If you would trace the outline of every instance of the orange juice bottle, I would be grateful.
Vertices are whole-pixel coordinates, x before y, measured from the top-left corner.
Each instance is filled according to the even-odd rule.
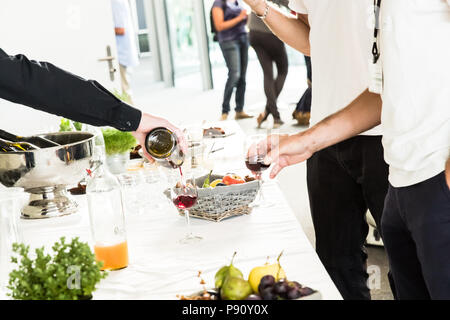
[[[125,227],[125,220],[121,189],[118,179],[102,166],[96,169],[92,178],[88,180],[86,191],[87,196],[92,236],[94,241],[94,250],[97,260],[103,262],[102,270],[115,270],[124,268],[128,266],[128,248]]]
[[[106,246],[98,245],[94,245],[94,250],[97,261],[103,262],[103,266],[100,270],[116,270],[124,268],[128,266],[128,246],[126,241],[115,245]]]

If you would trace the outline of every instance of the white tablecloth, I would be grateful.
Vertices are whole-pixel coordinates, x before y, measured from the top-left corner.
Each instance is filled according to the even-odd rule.
[[[340,295],[317,256],[275,181],[264,185],[264,194],[277,204],[268,208],[255,208],[250,215],[235,217],[218,223],[191,218],[192,231],[204,238],[201,242],[184,246],[177,242],[186,232],[185,220],[167,200],[158,210],[149,210],[140,214],[126,216],[130,263],[126,269],[110,272],[109,276],[100,283],[93,299],[177,299],[176,294],[188,294],[201,290],[200,280],[197,276],[198,271],[202,271],[202,276],[208,286],[213,287],[215,273],[222,266],[229,263],[234,251],[238,251],[234,265],[239,268],[246,278],[251,268],[264,264],[269,255],[273,263],[279,253],[284,250],[281,262],[289,280],[294,280],[320,291],[324,299],[341,299]],[[76,196],[80,209],[77,214],[53,219],[35,220],[20,220],[25,242],[35,247],[46,245],[48,248],[63,235],[67,237],[78,236],[83,240],[91,243],[87,205],[85,196]],[[235,164],[244,163],[238,157],[242,147],[243,135],[238,126],[233,120],[221,126],[237,133],[226,139],[217,139],[216,146],[226,146],[221,157],[227,159],[228,167],[232,166],[231,158],[236,160]]]

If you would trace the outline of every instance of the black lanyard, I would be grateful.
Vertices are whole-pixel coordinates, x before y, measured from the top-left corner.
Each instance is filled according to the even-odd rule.
[[[380,52],[379,51],[377,42],[379,26],[379,18],[381,2],[383,0],[374,0],[374,10],[375,18],[374,37],[374,41],[372,49],[373,59],[373,63],[376,64],[380,56]]]

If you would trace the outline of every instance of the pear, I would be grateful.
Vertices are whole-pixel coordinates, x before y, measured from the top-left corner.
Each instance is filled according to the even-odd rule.
[[[248,281],[247,281],[242,278],[238,277],[231,277],[233,276],[227,278],[223,284],[222,288],[220,290],[221,299],[226,300],[243,300],[253,293],[253,291]]]
[[[281,279],[286,279],[286,275],[283,269],[280,264],[279,260],[283,252],[279,256],[276,263],[270,265],[267,261],[263,266],[259,266],[252,269],[249,274],[248,281],[252,288],[255,293],[258,293],[258,287],[262,278],[267,275],[272,275],[275,279],[275,281],[279,281]]]
[[[225,280],[229,277],[234,277],[243,279],[243,275],[241,271],[233,265],[233,261],[236,254],[236,252],[235,252],[230,263],[230,265],[226,266],[224,266],[218,270],[218,271],[215,275],[215,288],[220,289],[225,282]]]

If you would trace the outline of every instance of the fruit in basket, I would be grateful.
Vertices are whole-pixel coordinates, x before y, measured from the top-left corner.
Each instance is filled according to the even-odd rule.
[[[222,179],[218,179],[214,180],[213,182],[211,182],[210,186],[211,188],[215,188],[218,184],[223,184],[222,181]]]
[[[247,182],[239,176],[234,174],[227,174],[229,175],[225,175],[222,180],[224,184],[228,185],[241,184]]]
[[[202,187],[203,188],[209,188],[210,186],[210,177],[212,173],[212,170],[211,170],[208,175],[206,179],[205,179],[203,184]]]
[[[220,290],[220,295],[223,300],[243,300],[253,293],[253,291],[249,283],[244,279],[240,277],[236,277],[230,276],[232,277],[227,277]]]
[[[233,265],[233,261],[235,256],[236,256],[236,252],[235,252],[230,263],[230,265],[226,266],[224,266],[220,269],[218,271],[215,276],[215,288],[220,289],[223,285],[228,277],[244,278],[243,277],[243,275],[241,271]]]

